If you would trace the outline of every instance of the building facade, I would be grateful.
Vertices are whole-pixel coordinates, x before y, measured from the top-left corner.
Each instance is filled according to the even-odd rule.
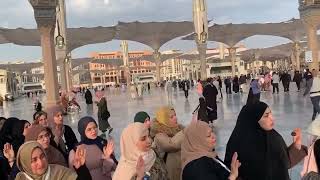
[[[125,74],[125,70],[123,65],[118,66],[116,65],[99,63],[95,63],[89,62],[89,68],[91,77],[93,85],[111,85],[126,81]],[[132,51],[128,53],[130,59],[135,59],[133,60],[129,60],[130,77],[136,76],[140,74],[150,73],[154,73],[153,68],[156,64],[139,57],[145,56],[152,55],[152,51]],[[121,61],[120,64],[123,62],[123,55],[121,51],[116,51],[114,52],[93,52],[90,56],[94,59],[112,59],[117,61]]]

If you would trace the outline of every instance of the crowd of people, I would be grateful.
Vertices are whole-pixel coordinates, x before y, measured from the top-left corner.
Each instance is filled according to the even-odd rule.
[[[247,74],[232,78],[208,78],[205,82],[198,80],[197,84],[187,80],[174,82],[168,81],[165,88],[181,88],[188,99],[188,90],[194,85],[199,96],[199,104],[187,126],[180,125],[178,116],[173,106],[161,106],[155,112],[155,117],[151,117],[146,111],[137,112],[130,123],[123,129],[120,137],[111,137],[112,128],[108,121],[111,115],[108,109],[104,91],[95,91],[96,100],[94,101],[91,89],[83,89],[85,102],[90,107],[95,101],[98,107],[97,120],[90,116],[86,116],[79,119],[77,129],[80,139],[76,135],[72,128],[64,123],[64,109],[48,113],[38,109],[33,118],[33,122],[15,118],[0,118],[0,179],[34,180],[38,179],[95,180],[232,180],[240,179],[247,180],[290,180],[288,170],[304,160],[304,167],[300,177],[304,180],[320,179],[319,167],[320,163],[320,130],[315,123],[320,123],[320,110],[319,104],[320,98],[320,78],[316,71],[308,71],[303,75],[297,71],[293,79],[297,84],[298,91],[303,79],[306,79],[306,90],[303,95],[310,94],[314,109],[313,120],[319,120],[312,123],[308,130],[313,136],[311,142],[308,147],[303,145],[301,129],[297,128],[292,131],[293,142],[288,146],[280,134],[274,129],[275,123],[271,108],[265,103],[260,100],[260,92],[270,90],[271,84],[278,93],[279,82],[283,82],[285,93],[289,90],[286,86],[289,79],[288,73],[280,74],[276,73],[253,77],[250,83],[247,104],[242,107],[231,135],[227,143],[224,161],[216,150],[217,145],[216,132],[213,122],[218,119],[217,103],[219,96],[223,99],[222,90],[223,81],[228,95],[231,90],[236,93],[243,92],[244,86],[250,78]],[[116,146],[113,138],[120,138],[120,148]],[[115,156],[115,149],[119,149],[120,158]],[[139,94],[137,88],[133,90]],[[64,98],[63,92],[60,97]]]

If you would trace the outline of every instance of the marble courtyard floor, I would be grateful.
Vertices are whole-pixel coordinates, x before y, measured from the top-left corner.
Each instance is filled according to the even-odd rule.
[[[303,97],[301,92],[296,92],[296,88],[292,82],[290,92],[285,94],[281,88],[279,94],[273,94],[270,92],[263,92],[261,95],[261,100],[267,103],[271,108],[276,124],[275,128],[283,137],[289,146],[292,142],[291,132],[296,127],[302,128],[303,132],[303,142],[307,143],[306,127],[311,123],[312,105],[309,97]],[[152,89],[151,93],[145,92],[143,98],[138,100],[132,100],[127,93],[116,90],[109,90],[105,93],[108,100],[108,107],[111,114],[109,121],[114,129],[112,135],[117,143],[116,152],[116,156],[119,156],[119,142],[121,131],[128,123],[132,122],[136,112],[141,111],[146,111],[153,118],[157,108],[168,103],[167,94],[161,89]],[[247,93],[242,94],[235,94],[229,95],[223,94],[224,98],[218,104],[218,119],[215,123],[217,131],[218,143],[217,149],[219,156],[223,159],[227,142],[235,125],[237,117],[242,107],[245,103],[247,98]],[[186,101],[183,91],[173,91],[172,102],[177,114],[178,121],[186,126],[192,119],[192,113],[198,104],[198,96],[194,88],[189,93],[189,97]],[[7,117],[13,116],[21,119],[25,119],[31,122],[34,111],[32,98],[23,97],[11,102],[5,102],[3,107],[0,111],[0,115]],[[91,115],[96,118],[97,110],[96,105],[93,105],[93,109],[86,106],[83,95],[78,94],[77,99],[82,109],[81,114],[68,115],[65,119],[65,123],[71,126],[78,137],[77,124],[80,117],[87,115]],[[299,173],[301,169],[301,162],[300,165],[296,166],[290,173],[293,180],[299,179]],[[43,96],[42,101],[46,100]]]

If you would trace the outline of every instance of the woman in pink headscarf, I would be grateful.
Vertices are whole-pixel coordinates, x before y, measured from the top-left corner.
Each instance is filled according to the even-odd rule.
[[[98,119],[99,131],[100,129],[103,133],[107,133],[105,132],[109,131],[109,135],[111,133],[113,129],[110,125],[108,121],[109,117],[110,117],[110,113],[109,113],[107,105],[107,101],[105,97],[104,96],[104,91],[97,91],[96,94],[97,99],[98,113]]]

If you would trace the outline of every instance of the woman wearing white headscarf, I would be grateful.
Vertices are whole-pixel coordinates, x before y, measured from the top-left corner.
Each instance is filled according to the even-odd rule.
[[[168,174],[164,164],[162,160],[157,157],[155,152],[151,148],[151,141],[148,130],[142,123],[133,123],[123,130],[121,137],[120,143],[121,155],[120,161],[114,174],[113,180],[142,180],[145,176],[149,176],[153,180],[168,180]]]

